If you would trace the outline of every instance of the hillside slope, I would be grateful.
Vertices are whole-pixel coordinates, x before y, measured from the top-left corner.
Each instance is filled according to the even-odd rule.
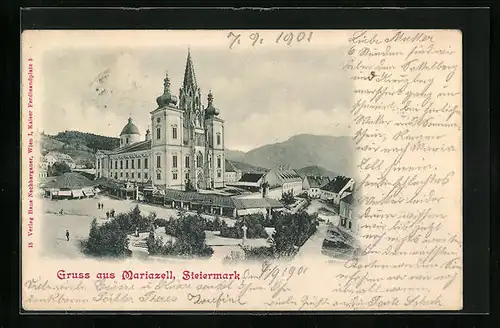
[[[317,165],[313,165],[311,166],[307,166],[296,170],[300,175],[304,177],[309,176],[316,176],[333,178],[333,177],[337,176],[337,174],[323,167]]]
[[[85,133],[77,131],[65,131],[53,136],[45,134],[41,134],[40,138],[41,142],[41,153],[44,155],[51,151],[57,151],[71,156],[77,164],[87,164],[95,162],[95,153],[98,149],[109,150],[113,149],[119,146],[119,139],[115,138],[97,135],[89,133]]]
[[[351,175],[355,172],[354,153],[355,145],[352,137],[343,136],[343,137],[324,136],[308,135],[298,135],[292,137],[285,142],[263,146],[247,152],[244,157],[244,162],[255,166],[272,168],[277,166],[284,165],[293,168],[302,168],[310,166],[320,166],[328,170],[337,174]]]

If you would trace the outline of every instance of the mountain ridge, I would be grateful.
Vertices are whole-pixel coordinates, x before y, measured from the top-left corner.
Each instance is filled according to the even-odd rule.
[[[340,136],[336,137],[332,136],[307,134],[301,134],[293,136],[282,142],[266,145],[256,148],[245,153],[241,159],[242,154],[238,153],[238,160],[244,163],[260,167],[272,168],[284,165],[290,168],[305,168],[309,166],[319,166],[334,174],[351,175],[354,173],[354,161],[353,161],[355,146],[353,138],[349,136]],[[232,152],[227,152],[228,159],[232,160],[231,156]]]

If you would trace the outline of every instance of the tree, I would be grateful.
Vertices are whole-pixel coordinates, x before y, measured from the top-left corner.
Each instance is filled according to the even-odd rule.
[[[49,167],[48,172],[48,176],[59,176],[65,173],[70,172],[71,172],[71,168],[64,162],[57,161],[59,162],[55,162],[52,166]]]
[[[284,213],[277,216],[276,220],[275,231],[273,235],[274,244],[276,251],[279,256],[284,256],[286,257],[294,255],[297,250],[309,239],[311,235],[315,233],[317,229],[317,215],[309,215],[306,211],[301,211],[293,214],[289,213]]]
[[[165,232],[168,234],[176,237],[176,242],[172,245],[165,245],[161,254],[168,255],[206,256],[211,256],[213,253],[213,249],[206,244],[206,233],[205,235],[206,221],[199,215],[188,215],[180,210],[177,219],[171,218],[170,219],[165,226]]]
[[[162,239],[160,238],[156,238],[154,232],[150,231],[146,242],[148,250],[149,255],[154,255],[161,254],[163,245]]]
[[[85,253],[90,255],[99,256],[105,256],[120,257],[132,254],[128,247],[128,243],[129,241],[126,233],[122,230],[117,222],[113,220],[98,227],[96,219],[94,219],[91,224],[89,236],[83,243]]]
[[[285,192],[282,194],[281,201],[286,205],[291,205],[295,203],[295,198],[292,191],[288,191],[290,192]]]

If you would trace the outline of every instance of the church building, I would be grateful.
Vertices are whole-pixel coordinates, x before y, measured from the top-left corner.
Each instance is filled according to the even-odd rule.
[[[157,107],[150,112],[152,130],[147,130],[143,139],[131,117],[120,133],[120,146],[112,151],[99,150],[96,155],[96,178],[106,178],[153,186],[160,189],[175,189],[179,190],[194,189],[210,189],[221,188],[225,187],[224,174],[225,170],[224,141],[224,122],[219,116],[219,111],[214,105],[214,99],[212,93],[208,93],[206,106],[202,106],[202,94],[197,82],[190,52],[188,51],[186,66],[182,86],[179,91],[179,97],[172,94],[170,88],[170,80],[167,74],[164,80],[163,94],[156,98]]]

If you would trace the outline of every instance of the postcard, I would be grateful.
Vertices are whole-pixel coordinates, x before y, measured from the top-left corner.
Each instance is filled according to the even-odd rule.
[[[21,306],[24,311],[256,311],[458,310],[462,308],[462,34],[456,30],[30,30],[22,32],[22,124]]]

